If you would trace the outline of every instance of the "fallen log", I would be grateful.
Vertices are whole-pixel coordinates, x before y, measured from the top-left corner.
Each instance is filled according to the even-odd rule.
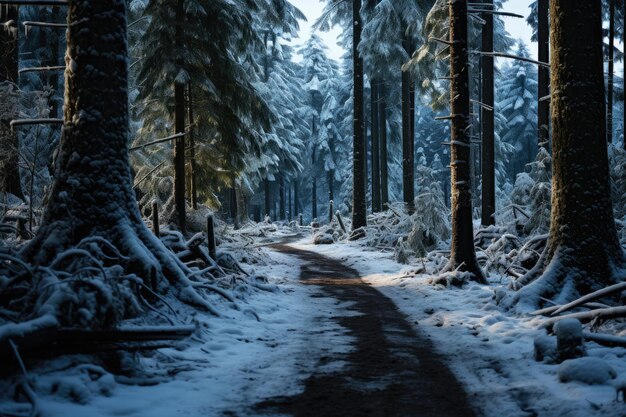
[[[63,328],[47,328],[13,336],[0,342],[0,358],[11,358],[11,341],[17,345],[22,355],[27,358],[37,357],[35,358],[53,357],[68,354],[82,354],[121,350],[131,351],[150,350],[166,347],[173,346],[174,342],[188,337],[195,331],[195,326],[145,326],[141,327],[122,327],[114,329],[94,330]]]
[[[583,336],[585,340],[591,341],[604,346],[611,347],[626,347],[626,338],[624,337],[617,336],[606,334],[586,332],[583,332]]]

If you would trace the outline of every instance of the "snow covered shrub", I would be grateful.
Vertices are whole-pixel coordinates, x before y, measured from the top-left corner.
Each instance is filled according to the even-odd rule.
[[[415,252],[419,256],[424,256],[426,252],[435,249],[440,243],[449,239],[451,231],[451,227],[449,219],[449,211],[445,203],[444,195],[439,182],[435,179],[435,173],[431,168],[420,164],[417,168],[417,174],[419,190],[419,194],[415,199],[415,213],[413,216],[413,226],[407,240],[408,244]]]
[[[530,197],[532,189],[535,184],[535,182],[527,172],[517,174],[516,180],[511,194],[511,203],[517,206],[522,207],[528,206],[530,202]]]
[[[626,152],[622,147],[611,144],[609,147],[609,159],[610,173],[612,181],[612,196],[616,218],[623,218],[626,214]]]
[[[43,125],[25,126],[17,128],[19,149],[16,148],[12,138],[13,134],[12,129],[3,123],[0,123],[0,163],[10,160],[10,156],[14,155],[19,161],[21,175],[22,188],[27,199],[38,207],[44,198],[45,191],[50,182],[50,175],[48,168],[51,161],[51,156],[59,134],[50,126]],[[49,110],[48,99],[48,93],[40,91],[21,91],[15,84],[3,81],[0,85],[0,94],[3,98],[0,102],[0,120],[8,121],[21,118],[43,118],[48,117]],[[1,172],[5,172],[4,167],[0,167]]]

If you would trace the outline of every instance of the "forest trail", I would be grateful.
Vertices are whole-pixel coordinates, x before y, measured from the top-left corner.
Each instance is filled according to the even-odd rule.
[[[348,364],[335,372],[316,372],[306,380],[304,392],[295,396],[274,398],[257,404],[257,411],[286,413],[295,417],[318,416],[330,417],[334,416],[403,417],[417,416],[424,417],[470,417],[475,415],[470,406],[465,392],[455,377],[440,359],[429,340],[417,333],[392,301],[377,290],[361,280],[358,272],[337,261],[311,251],[297,249],[284,243],[271,246],[273,250],[304,260],[300,273],[300,279],[304,284],[320,286],[320,296],[333,298],[342,303],[349,305],[348,310],[353,314],[335,318],[336,322],[347,330],[354,341],[351,351],[338,358],[322,357],[319,367],[328,362],[342,360]]]

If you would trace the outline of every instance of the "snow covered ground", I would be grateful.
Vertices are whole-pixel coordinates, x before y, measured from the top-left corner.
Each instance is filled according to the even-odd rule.
[[[242,297],[240,310],[231,309],[225,304],[219,307],[224,317],[217,318],[197,313],[195,319],[203,328],[181,349],[162,349],[141,359],[148,378],[137,378],[131,386],[94,365],[77,366],[66,359],[53,361],[33,371],[31,383],[38,397],[39,407],[44,417],[120,416],[253,416],[255,403],[274,397],[294,395],[302,391],[303,381],[315,371],[327,371],[344,365],[338,361],[319,369],[320,357],[349,351],[351,339],[332,317],[349,313],[336,300],[320,297],[315,286],[302,285],[298,281],[300,262],[297,258],[275,252],[263,245],[282,236],[283,232],[253,237],[244,250],[240,241],[224,242],[222,247],[232,250],[245,268],[267,278],[279,291],[253,291]],[[416,268],[394,262],[392,253],[374,251],[356,243],[337,243],[329,245],[314,245],[308,231],[306,237],[290,245],[338,259],[361,273],[364,280],[392,299],[418,331],[430,338],[437,349],[467,390],[470,400],[483,416],[602,417],[626,415],[626,403],[616,400],[615,385],[626,381],[626,349],[601,347],[592,343],[586,343],[588,356],[599,360],[591,363],[581,362],[589,374],[608,364],[618,377],[603,384],[591,385],[578,382],[560,383],[557,373],[560,366],[536,362],[533,357],[533,338],[544,331],[539,329],[543,319],[513,316],[501,310],[494,302],[495,291],[506,291],[505,283],[493,275],[489,285],[469,284],[459,289],[432,285],[427,276],[414,274]],[[27,409],[2,398],[0,411],[21,412]],[[261,318],[257,321],[250,309]],[[154,385],[137,384],[159,382]]]
[[[524,417],[529,416],[558,417],[626,416],[626,403],[616,400],[616,386],[621,385],[626,377],[626,349],[602,347],[593,343],[586,343],[588,357],[599,358],[599,365],[607,364],[617,373],[617,378],[598,385],[589,385],[578,382],[560,383],[557,374],[560,365],[550,365],[535,361],[533,357],[533,341],[536,335],[544,333],[539,327],[543,319],[511,316],[495,305],[494,290],[507,291],[499,277],[491,276],[489,285],[469,284],[463,288],[448,288],[430,285],[428,276],[414,274],[415,267],[399,264],[393,260],[393,254],[374,251],[354,243],[339,243],[314,247],[309,241],[304,240],[295,245],[303,249],[316,251],[332,258],[341,260],[361,273],[364,280],[392,299],[418,331],[427,335],[455,374],[464,385],[472,402],[485,417]],[[585,373],[591,374],[597,369],[585,369]]]
[[[312,373],[322,355],[346,352],[349,348],[350,339],[338,325],[330,319],[339,313],[334,300],[313,296],[317,292],[315,287],[298,284],[299,260],[263,248],[268,257],[254,267],[255,272],[265,276],[280,289],[276,292],[257,291],[247,295],[240,311],[220,309],[224,317],[218,318],[198,313],[196,319],[204,328],[182,349],[163,349],[141,360],[147,373],[162,377],[146,379],[148,383],[162,382],[149,386],[120,384],[107,372],[96,366],[73,366],[68,359],[55,360],[32,372],[32,385],[38,397],[39,407],[44,417],[150,416],[154,417],[235,415],[239,416],[254,415],[253,405],[258,402],[275,396],[292,395],[302,391],[302,381]],[[0,398],[0,413],[26,411],[26,407]],[[258,314],[260,321],[245,312],[247,306]],[[342,365],[333,362],[330,367]]]

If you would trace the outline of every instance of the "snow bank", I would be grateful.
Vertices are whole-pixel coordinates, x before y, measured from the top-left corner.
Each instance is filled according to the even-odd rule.
[[[392,299],[415,326],[416,330],[430,338],[436,347],[447,360],[451,369],[463,384],[480,414],[489,417],[526,417],[530,415],[545,417],[611,417],[626,414],[626,404],[616,401],[616,389],[609,379],[599,385],[581,384],[577,382],[563,383],[559,381],[559,365],[535,361],[534,339],[546,333],[541,327],[544,318],[511,316],[496,305],[496,294],[506,294],[508,281],[494,275],[489,278],[490,285],[469,284],[461,288],[448,288],[430,284],[428,275],[420,275],[421,271],[434,269],[429,260],[424,260],[425,265],[402,265],[392,260],[393,254],[376,252],[355,244],[342,243],[314,247],[302,242],[299,246],[343,261],[363,274],[364,280]],[[607,348],[588,342],[586,346],[589,359],[596,359],[612,369],[619,376],[626,375],[626,348]],[[555,337],[544,336],[552,347],[548,351],[556,349]]]

